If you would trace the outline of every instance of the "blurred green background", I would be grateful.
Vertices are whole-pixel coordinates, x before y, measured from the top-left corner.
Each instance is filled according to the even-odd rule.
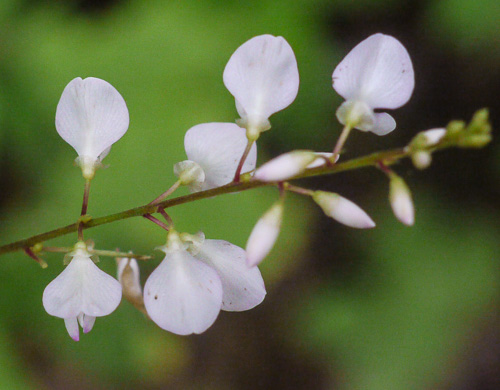
[[[313,204],[293,195],[288,198],[285,222],[278,244],[261,268],[269,292],[263,304],[248,313],[221,313],[215,324],[201,336],[180,337],[163,331],[124,301],[112,315],[97,320],[94,330],[75,344],[67,334],[62,320],[45,314],[41,300],[44,288],[63,268],[61,255],[47,254],[48,269],[43,270],[27,256],[17,253],[0,258],[0,389],[322,389],[361,390],[438,389],[487,390],[500,388],[499,286],[500,144],[495,131],[493,143],[484,150],[450,150],[436,155],[430,170],[416,171],[407,161],[395,167],[412,188],[417,212],[415,227],[408,228],[395,221],[388,204],[386,178],[373,168],[303,182],[305,186],[339,192],[362,206],[378,224],[372,231],[355,231],[325,218]],[[284,36],[295,50],[301,78],[300,92],[292,107],[271,117],[274,128],[259,139],[259,161],[295,148],[330,150],[341,130],[333,115],[341,100],[331,87],[332,70],[348,51],[366,37],[379,31],[396,36],[407,48],[413,60],[417,84],[411,102],[394,112],[399,128],[385,138],[356,131],[348,141],[345,158],[406,144],[417,131],[443,126],[451,119],[469,119],[476,108],[490,107],[494,125],[499,122],[500,32],[497,0],[461,0],[421,1],[387,0],[205,1],[119,0],[0,0],[0,243],[6,243],[74,222],[80,211],[83,182],[80,171],[71,164],[76,154],[56,133],[54,123],[55,107],[66,84],[73,78],[93,76],[108,80],[124,96],[130,111],[131,127],[104,161],[112,167],[98,172],[91,191],[89,214],[100,216],[149,202],[175,181],[171,165],[185,158],[182,139],[186,130],[197,123],[235,120],[234,100],[222,83],[222,71],[233,50],[253,36],[265,33]],[[256,220],[277,196],[274,189],[261,189],[238,195],[230,195],[177,207],[169,211],[180,231],[204,231],[208,238],[225,239],[243,247]],[[153,248],[164,243],[165,233],[145,219],[131,219],[87,231],[99,248],[153,253]],[[141,265],[143,282],[162,257],[157,252],[155,259]],[[50,241],[55,245],[73,245],[77,234]],[[115,275],[114,261],[102,258],[100,267]]]

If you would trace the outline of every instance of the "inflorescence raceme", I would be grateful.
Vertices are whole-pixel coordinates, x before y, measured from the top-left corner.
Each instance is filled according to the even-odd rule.
[[[223,73],[224,84],[234,97],[239,118],[235,123],[208,123],[196,125],[186,132],[184,143],[187,159],[174,165],[174,172],[178,180],[149,204],[102,218],[92,219],[87,213],[91,181],[114,143],[128,130],[129,116],[125,101],[112,85],[98,78],[74,79],[65,88],[57,107],[56,128],[61,137],[77,151],[76,164],[81,168],[85,183],[81,215],[75,224],[0,247],[0,254],[21,250],[45,267],[41,254],[45,252],[64,252],[67,266],[46,288],[43,294],[43,305],[49,314],[64,319],[67,331],[75,341],[79,341],[79,324],[85,333],[91,331],[97,317],[108,315],[116,309],[123,297],[163,329],[181,335],[205,332],[214,322],[220,311],[244,311],[260,305],[266,294],[263,278],[257,266],[268,254],[279,236],[287,191],[311,198],[329,217],[347,226],[360,229],[373,228],[376,224],[358,205],[336,193],[311,190],[291,185],[290,180],[339,172],[369,166],[377,167],[388,177],[390,205],[396,217],[405,225],[413,225],[415,216],[411,192],[405,181],[389,167],[398,161],[409,156],[417,169],[430,167],[433,151],[450,147],[483,147],[491,140],[491,130],[486,109],[478,111],[469,125],[454,120],[446,127],[419,132],[405,148],[381,152],[338,163],[344,145],[352,128],[385,136],[397,127],[392,115],[374,110],[399,108],[410,100],[414,86],[414,72],[408,52],[396,38],[378,33],[358,44],[337,66],[332,75],[333,87],[346,101],[337,109],[336,116],[344,128],[332,151],[295,150],[277,157],[256,168],[257,152],[256,142],[261,133],[271,128],[270,117],[291,104],[297,95],[299,86],[299,73],[293,50],[284,38],[265,35],[254,37],[239,47],[231,57]],[[191,234],[176,231],[167,209],[176,205],[223,194],[242,191],[263,186],[273,186],[279,189],[279,197],[257,222],[244,249],[223,240],[206,239],[203,233]],[[141,215],[167,231],[166,244],[158,248],[166,257],[148,278],[142,290],[137,259],[145,260],[150,257],[114,251],[95,250],[90,240],[84,241],[84,231],[94,226],[127,218]],[[77,231],[77,243],[69,249],[44,246],[43,241]],[[95,263],[98,255],[116,257],[118,280],[99,269]],[[181,186],[187,186],[192,194],[175,198],[168,197]]]

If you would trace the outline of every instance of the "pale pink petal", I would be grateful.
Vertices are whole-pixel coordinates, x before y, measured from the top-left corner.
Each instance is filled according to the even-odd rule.
[[[384,108],[393,109],[404,105],[410,98],[414,88],[414,73],[411,60],[405,47],[394,37],[378,33],[371,36],[360,43],[339,63],[333,74],[333,87],[345,100],[359,100],[363,101],[373,108]]]
[[[393,131],[396,127],[396,123],[393,117],[386,113],[375,113],[374,118],[375,116],[375,121],[373,127],[369,131],[380,136],[385,135]]]
[[[228,311],[241,311],[248,310],[256,306],[262,302],[266,294],[264,283],[260,272],[257,267],[253,267],[249,268],[246,263],[246,254],[243,249],[226,241],[220,240],[205,240],[200,247],[196,258],[204,262],[216,271],[221,279],[223,292],[222,301],[222,309]]]
[[[242,118],[257,126],[267,122],[268,118],[273,114],[285,108],[291,104],[297,95],[299,84],[299,77],[296,59],[292,49],[286,40],[282,37],[275,37],[271,35],[262,35],[253,38],[243,44],[234,52],[226,66],[223,76],[225,86],[236,99],[238,111]]]
[[[147,311],[152,320],[160,327],[175,334],[186,335],[194,333],[198,334],[204,332],[213,324],[221,309],[222,301],[222,287],[220,279],[215,270],[195,258],[183,250],[168,253],[162,262],[153,272],[146,282],[144,290],[144,303]]]
[[[77,318],[75,315],[74,317],[66,318],[64,319],[65,323],[65,326],[71,338],[75,341],[79,341],[79,330]]]
[[[186,152],[188,159],[195,162],[200,165],[204,172],[205,176],[205,181],[201,187],[204,190],[221,186],[230,183],[233,179],[239,162],[247,145],[246,131],[235,124],[231,123],[207,123],[194,126],[186,132],[184,143]],[[257,151],[255,142],[244,164],[242,170],[243,173],[251,171],[255,168]]]
[[[61,137],[75,149],[79,156],[88,158],[94,162],[101,156],[101,161],[108,152],[111,145],[121,138],[128,128],[129,122],[129,115],[125,101],[115,88],[105,81],[97,78],[90,77],[85,79],[75,78],[65,88],[57,107],[56,118],[56,128]]]

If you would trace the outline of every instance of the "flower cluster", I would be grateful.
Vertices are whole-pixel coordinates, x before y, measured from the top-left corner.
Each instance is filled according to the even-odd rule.
[[[252,38],[237,49],[229,60],[223,74],[224,84],[234,97],[239,119],[234,123],[215,122],[196,125],[186,132],[184,142],[187,159],[173,165],[177,182],[149,204],[153,207],[151,213],[160,213],[167,222],[162,222],[147,212],[144,216],[168,231],[165,245],[158,247],[166,256],[141,288],[139,268],[135,255],[111,252],[117,258],[118,280],[101,271],[94,262],[96,254],[107,252],[95,250],[83,241],[83,234],[90,182],[113,144],[122,137],[128,128],[129,116],[124,99],[109,83],[96,78],[74,79],[65,88],[57,108],[56,125],[58,134],[78,152],[77,162],[86,181],[84,200],[78,231],[78,242],[68,254],[69,262],[66,268],[43,292],[43,305],[49,314],[64,319],[69,334],[75,340],[79,339],[79,323],[85,334],[91,330],[97,317],[108,315],[117,308],[123,296],[163,329],[181,335],[203,332],[214,323],[220,311],[242,311],[251,309],[263,302],[266,292],[263,279],[257,265],[268,255],[279,235],[285,208],[285,193],[292,192],[308,197],[318,205],[326,215],[347,226],[359,229],[374,228],[376,223],[359,206],[339,194],[293,186],[287,180],[335,166],[351,129],[384,135],[394,130],[397,124],[391,115],[374,110],[399,108],[408,101],[414,89],[414,74],[410,57],[401,43],[391,36],[376,33],[360,43],[340,62],[333,72],[333,87],[345,100],[337,110],[336,116],[344,128],[332,152],[297,150],[286,153],[267,162],[256,169],[257,153],[256,143],[261,133],[271,128],[270,116],[292,104],[299,88],[298,66],[292,49],[284,38],[265,35]],[[171,219],[162,207],[162,201],[183,185],[194,193],[244,181],[270,183],[279,188],[279,197],[257,222],[249,237],[245,250],[226,241],[205,239],[204,233],[192,234],[177,232]],[[389,168],[390,161],[379,160],[377,167],[389,177],[389,199],[396,217],[406,225],[414,224],[414,210],[410,190],[402,178]],[[423,169],[430,165],[432,148],[436,148],[448,137],[446,129],[434,129],[420,134],[411,145],[412,159],[418,168]]]

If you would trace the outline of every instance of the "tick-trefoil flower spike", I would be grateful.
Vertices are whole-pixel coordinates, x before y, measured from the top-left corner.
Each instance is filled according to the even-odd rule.
[[[149,277],[144,288],[144,302],[147,312],[153,321],[163,329],[180,335],[197,334],[202,333],[212,325],[217,317],[222,305],[222,284],[217,272],[190,254],[187,250],[187,244],[183,243],[178,233],[173,230],[168,233],[167,244],[162,249],[166,254],[165,258]]]
[[[275,37],[271,35],[262,35],[253,38],[241,45],[232,55],[224,70],[223,78],[225,86],[235,98],[238,112],[241,118],[237,123],[247,129],[248,139],[254,141],[259,137],[260,132],[270,129],[269,116],[289,106],[294,100],[298,92],[299,82],[299,76],[296,59],[292,49],[286,40],[282,37]]]
[[[248,142],[245,134],[245,130],[233,123],[207,123],[194,126],[187,131],[184,140],[184,144],[188,160],[195,163],[201,168],[203,176],[195,165],[189,166],[187,162],[179,163],[176,168],[178,177],[182,180],[181,176],[184,174],[193,178],[193,183],[189,185],[190,191],[205,190],[225,185],[232,181],[239,162]],[[254,143],[243,165],[242,172],[247,172],[255,169],[257,153],[256,145]],[[189,170],[189,174],[184,172]]]
[[[273,247],[278,237],[281,226],[284,206],[282,201],[279,200],[260,218],[254,227],[247,242],[246,248],[247,264],[248,267],[253,267],[257,265],[266,257]]]
[[[79,341],[78,321],[82,327],[85,334],[92,329],[96,317],[105,316],[114,311],[121,301],[122,290],[119,282],[98,268],[91,259],[83,241],[75,244],[75,250],[72,254],[72,260],[62,273],[45,288],[43,295],[43,305],[48,314],[64,319],[69,334],[75,341]]]
[[[124,297],[130,301],[140,303],[142,300],[142,291],[140,283],[140,272],[138,264],[136,259],[132,258],[125,258],[117,258],[117,272],[118,280],[122,287],[122,292]]]
[[[395,129],[396,125],[395,121],[388,113],[375,113],[373,109],[395,109],[405,104],[411,96],[414,86],[414,74],[411,60],[404,46],[396,39],[390,36],[379,33],[369,37],[356,46],[339,64],[333,73],[333,88],[346,100],[337,111],[337,117],[341,123],[351,128],[356,128],[363,131],[370,131],[378,135],[384,135]]]
[[[391,172],[390,179],[390,187],[389,198],[392,209],[396,217],[404,224],[410,226],[414,224],[414,206],[410,190],[402,178]]]
[[[257,169],[254,175],[255,179],[266,182],[283,181],[303,172],[307,169],[310,164],[317,159],[317,155],[314,152],[310,151],[297,150],[283,154],[267,162]]]
[[[320,191],[315,191],[312,196],[313,200],[321,207],[326,215],[347,226],[355,228],[364,229],[375,227],[375,224],[371,218],[358,206],[351,201],[335,193]]]
[[[101,79],[90,77],[85,79],[75,78],[65,88],[57,107],[56,118],[56,128],[60,136],[74,148],[78,154],[76,161],[82,170],[83,176],[87,179],[92,179],[95,173],[95,169],[101,166],[101,161],[109,152],[111,145],[120,139],[128,129],[129,123],[129,113],[124,99],[112,85]]]

